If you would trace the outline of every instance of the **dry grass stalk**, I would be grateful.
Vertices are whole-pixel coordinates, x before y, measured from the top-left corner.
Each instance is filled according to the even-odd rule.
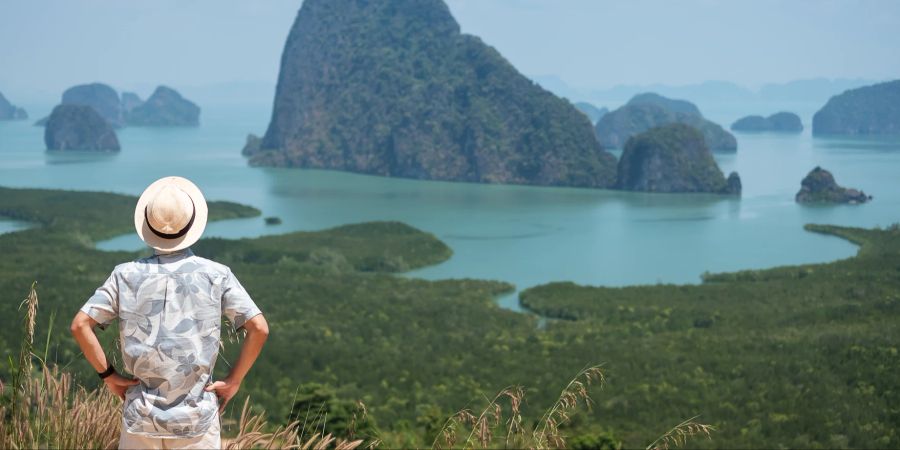
[[[36,282],[33,281],[29,294],[19,305],[19,310],[25,309],[23,324],[23,333],[18,362],[13,382],[14,389],[12,393],[12,414],[17,415],[22,412],[17,408],[18,402],[18,396],[26,389],[25,385],[30,377],[33,369],[32,361],[33,349],[34,335],[38,304],[38,297],[36,291]]]
[[[251,413],[249,405],[249,397],[244,403],[240,417],[238,435],[233,439],[223,442],[224,448],[230,450],[255,448],[272,449],[324,450],[331,448],[338,450],[353,450],[363,444],[363,440],[349,440],[338,439],[329,434],[324,436],[319,433],[314,434],[304,440],[300,435],[300,423],[296,421],[284,426],[280,426],[271,432],[263,432],[267,425],[263,416]]]
[[[17,398],[19,415],[7,415],[4,407],[0,409],[0,416],[7,418],[0,436],[0,448],[114,448],[118,440],[121,417],[119,400],[105,390],[86,391],[83,387],[73,387],[72,375],[42,366],[43,373],[41,377],[27,377],[24,381],[24,389]]]
[[[565,438],[560,432],[559,427],[569,421],[571,414],[577,410],[579,403],[583,403],[589,411],[593,403],[589,394],[589,386],[596,384],[602,387],[605,382],[605,378],[600,365],[587,367],[578,373],[561,392],[557,400],[551,408],[547,410],[538,422],[537,426],[532,434],[533,444],[536,448],[563,448],[566,444]]]
[[[658,438],[645,449],[648,450],[669,450],[670,446],[677,447],[684,446],[688,440],[696,436],[704,436],[708,439],[712,439],[710,433],[716,429],[709,425],[698,423],[694,421],[698,416],[693,417],[693,418],[686,420],[672,428],[666,433]]]

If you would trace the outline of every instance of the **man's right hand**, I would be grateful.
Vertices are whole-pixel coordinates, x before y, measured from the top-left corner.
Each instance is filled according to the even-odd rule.
[[[117,373],[114,373],[103,380],[109,390],[114,394],[124,401],[125,397],[125,393],[129,387],[139,384],[139,380],[126,378]]]

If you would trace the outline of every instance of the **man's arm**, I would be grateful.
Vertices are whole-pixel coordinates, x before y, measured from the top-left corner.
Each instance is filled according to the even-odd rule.
[[[88,361],[99,374],[106,371],[109,365],[102,347],[93,330],[98,322],[83,312],[79,311],[74,318],[70,328],[72,334]],[[124,394],[128,387],[138,384],[139,380],[134,380],[123,377],[117,373],[116,372],[104,379],[104,381],[108,389],[119,397],[124,400]]]
[[[206,387],[206,391],[215,392],[220,399],[219,412],[222,412],[229,401],[238,391],[242,381],[256,360],[269,334],[268,323],[262,314],[258,314],[246,322],[243,326],[247,333],[241,348],[240,354],[228,375],[225,379],[217,381]]]

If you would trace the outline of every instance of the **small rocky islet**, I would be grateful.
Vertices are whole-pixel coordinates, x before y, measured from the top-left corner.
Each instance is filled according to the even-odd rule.
[[[801,203],[844,203],[853,204],[864,203],[871,200],[872,196],[867,195],[863,191],[851,188],[846,188],[837,184],[831,172],[822,168],[817,166],[805,176],[801,183],[801,188],[795,197],[796,202]]]
[[[194,103],[184,98],[175,90],[166,86],[158,86],[150,97],[145,101],[139,104],[134,99],[140,100],[135,94],[128,95],[129,111],[125,114],[127,126],[148,126],[155,127],[180,126],[195,127],[199,125],[200,108]],[[123,102],[125,97],[123,94]]]
[[[657,127],[633,136],[628,139],[619,162],[617,188],[632,191],[676,193],[709,193],[731,195],[741,195],[741,182],[738,173],[732,172],[727,179],[718,166],[708,146],[704,135],[697,128],[681,123],[672,123]]]
[[[790,112],[779,112],[766,117],[755,115],[746,116],[734,122],[731,126],[731,130],[742,132],[765,132],[788,133],[799,133],[803,131],[803,127],[802,122],[799,116]]]
[[[94,108],[84,105],[63,104],[55,107],[48,119],[44,130],[44,140],[48,151],[97,151],[114,152],[120,150],[120,145],[112,124],[98,113]]]
[[[10,103],[2,93],[0,93],[0,120],[24,120],[28,118],[28,114],[25,110]]]
[[[659,126],[675,123],[680,123],[692,126],[701,132],[710,150],[717,152],[733,152],[737,150],[737,142],[735,137],[719,125],[704,118],[694,103],[683,100],[672,99],[653,93],[637,94],[623,106],[603,116],[594,127],[596,137],[605,148],[622,148],[631,137]]]
[[[813,117],[812,129],[813,135],[824,136],[830,135],[839,136],[851,136],[900,135],[900,79],[849,90],[832,97]]]

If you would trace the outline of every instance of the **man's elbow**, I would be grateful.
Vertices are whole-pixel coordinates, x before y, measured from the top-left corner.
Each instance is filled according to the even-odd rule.
[[[260,337],[262,340],[266,340],[269,334],[269,327],[267,322],[263,315],[259,314],[247,322],[244,326],[248,333],[250,333]]]
[[[91,329],[93,325],[92,318],[83,312],[78,312],[74,318],[70,326],[70,331],[76,338],[81,335],[86,331]]]

